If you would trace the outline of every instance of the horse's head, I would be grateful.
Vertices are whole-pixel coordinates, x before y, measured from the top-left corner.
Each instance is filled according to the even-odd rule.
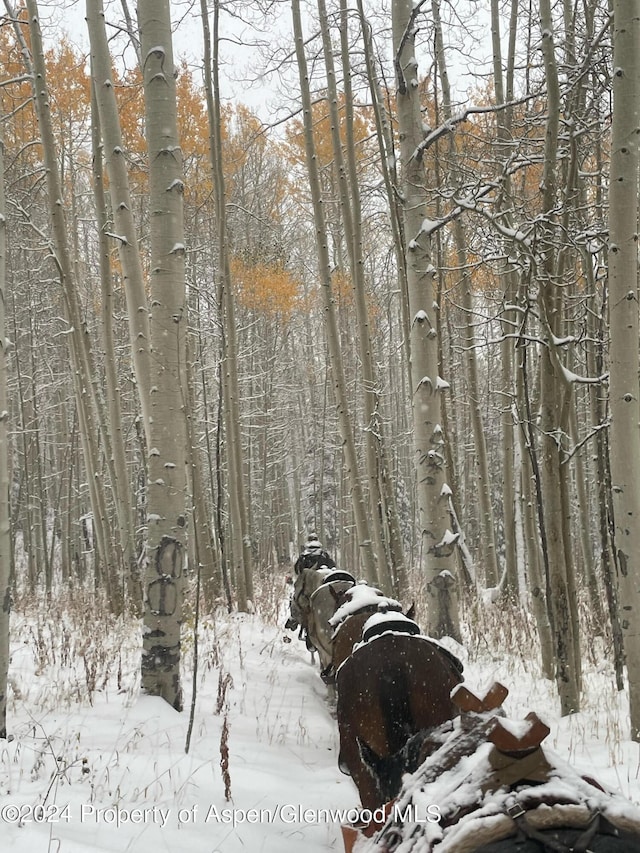
[[[453,723],[448,720],[445,724],[432,728],[423,729],[410,737],[401,749],[389,756],[379,756],[364,740],[358,739],[358,747],[361,759],[368,769],[375,782],[382,803],[387,803],[396,797],[402,788],[404,774],[414,773],[442,744],[451,731]]]
[[[388,803],[398,794],[402,785],[402,776],[406,771],[403,757],[400,752],[393,755],[384,757],[377,754],[365,741],[358,738],[357,743],[360,759],[371,776],[381,803]]]

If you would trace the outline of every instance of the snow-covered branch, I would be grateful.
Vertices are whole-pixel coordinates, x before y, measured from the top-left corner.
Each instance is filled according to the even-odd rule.
[[[425,151],[440,139],[449,134],[454,132],[458,125],[468,120],[471,115],[478,114],[496,113],[529,101],[544,94],[544,92],[534,93],[503,104],[483,106],[485,107],[476,106],[470,107],[455,115],[450,118],[437,128],[431,131],[420,144],[416,148],[413,155],[414,158],[421,159]]]

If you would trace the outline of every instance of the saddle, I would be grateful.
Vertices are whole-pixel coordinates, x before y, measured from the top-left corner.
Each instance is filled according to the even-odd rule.
[[[421,634],[421,629],[415,622],[399,612],[392,611],[391,613],[382,613],[376,614],[369,618],[363,627],[362,634],[362,642],[365,643],[388,632],[400,633],[414,636]],[[464,665],[455,655],[444,646],[428,637],[423,638],[450,662],[457,673],[462,674],[464,670]]]
[[[421,630],[417,623],[407,618],[400,612],[393,611],[392,613],[376,614],[368,619],[363,627],[362,634],[362,642],[365,643],[385,633],[390,632],[412,635],[417,635],[421,633]]]
[[[344,581],[356,584],[356,580],[352,574],[346,571],[335,568],[330,571],[325,577],[321,586],[338,581]]]

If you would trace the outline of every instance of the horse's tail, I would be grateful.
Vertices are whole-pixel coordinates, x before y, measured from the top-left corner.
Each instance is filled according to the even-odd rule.
[[[388,801],[400,790],[404,764],[402,751],[409,737],[414,732],[414,727],[409,695],[410,685],[406,673],[400,670],[383,672],[379,681],[377,698],[387,747],[386,754],[380,755],[362,738],[357,739],[361,759],[368,768],[375,781],[382,802]]]
[[[379,699],[384,718],[385,733],[389,754],[392,755],[402,749],[408,738],[414,731],[414,723],[410,700],[410,685],[405,671],[399,669],[394,671],[383,672],[381,677]]]

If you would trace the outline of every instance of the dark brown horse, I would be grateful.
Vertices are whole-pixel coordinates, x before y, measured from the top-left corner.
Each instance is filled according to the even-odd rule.
[[[352,653],[354,646],[362,640],[362,632],[365,624],[373,613],[380,612],[377,606],[366,605],[363,609],[349,615],[336,626],[333,636],[333,648],[332,667],[335,674],[341,665]],[[415,608],[413,604],[405,613],[408,619],[413,620],[415,615]],[[391,609],[399,611],[399,606]]]
[[[355,644],[361,641],[363,626],[369,618],[371,613],[367,611],[361,611],[347,617],[338,627],[335,631],[333,637],[333,657],[332,661],[334,673],[338,670],[340,666],[352,653]]]
[[[397,633],[395,629],[385,632],[384,618],[376,620],[374,625],[366,624],[376,635],[356,648],[352,655],[343,662],[337,673],[337,715],[340,739],[339,765],[341,770],[352,777],[358,789],[363,807],[375,809],[397,793],[389,788],[399,784],[389,776],[396,763],[395,756],[402,751],[408,740],[422,730],[438,726],[457,715],[458,711],[450,698],[450,691],[462,681],[462,664],[439,644],[419,634]],[[389,619],[400,617],[408,622],[401,614],[389,614]]]
[[[401,606],[399,602],[384,595],[381,590],[362,582],[345,590],[336,596],[335,612],[330,619],[330,624],[333,630],[331,672],[327,675],[334,678],[337,670],[344,660],[351,655],[354,645],[362,640],[362,630],[369,617],[377,613],[386,613],[390,611],[401,612]],[[406,614],[409,619],[413,619],[415,608],[412,604]]]
[[[501,704],[508,691],[496,682],[481,698],[462,685],[453,692],[453,700],[462,715],[435,728],[415,734],[403,748],[405,774],[381,820],[370,814],[356,831],[347,832],[345,839],[361,838],[357,849],[363,853],[387,853],[397,849],[435,853],[640,853],[640,809],[625,798],[604,788],[590,776],[584,776],[541,744],[551,730],[533,711],[515,725],[505,718]]]

